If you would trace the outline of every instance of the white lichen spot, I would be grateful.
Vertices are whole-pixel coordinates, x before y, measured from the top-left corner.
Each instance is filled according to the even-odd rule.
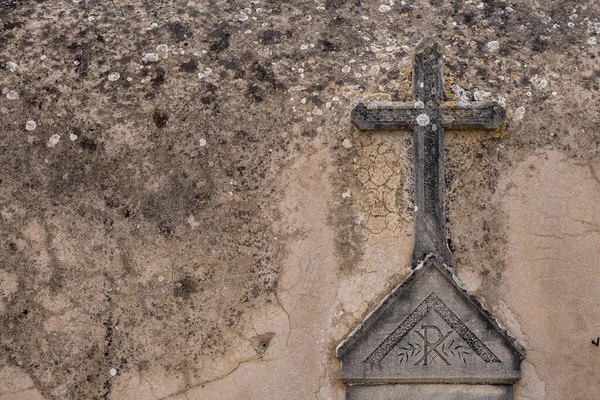
[[[203,147],[207,145],[207,143],[206,139],[203,138],[199,140],[199,143],[200,147]]]
[[[47,147],[51,148],[55,146],[59,143],[60,137],[58,134],[53,134],[49,139],[47,143]]]
[[[452,84],[450,88],[453,92],[459,101],[470,101],[471,99],[471,92],[466,90],[455,84]]]
[[[113,72],[108,75],[108,80],[113,82],[118,80],[120,78],[120,74],[117,72]]]
[[[588,37],[587,43],[590,45],[595,45],[597,44],[597,40],[596,37],[590,37],[589,39]]]
[[[142,59],[145,62],[157,62],[159,59],[158,55],[155,53],[146,53]]]
[[[110,376],[116,376],[117,374],[117,370],[115,368],[111,368],[109,371]]]
[[[588,33],[594,34],[600,34],[600,22],[597,22],[587,21],[588,31]]]
[[[190,225],[192,229],[194,229],[199,226],[200,226],[200,222],[199,224],[195,219],[194,215],[191,214],[188,218],[187,221]],[[159,281],[160,279],[162,277],[159,277]],[[163,278],[164,280],[164,277]]]
[[[526,96],[529,97],[533,96],[532,95],[532,92],[528,91],[527,93],[526,91]]]
[[[475,90],[474,93],[474,97],[476,101],[482,101],[490,99],[491,93],[483,90]]]
[[[169,48],[168,50],[168,45],[164,44],[161,44],[156,47],[157,55],[159,58],[166,59],[168,58],[168,54]]]
[[[391,11],[391,7],[390,6],[386,4],[381,4],[379,8],[379,11],[383,13],[387,13],[387,12]]]
[[[40,58],[41,61],[43,61],[48,57],[45,55],[41,55]]]
[[[91,22],[95,20],[95,17],[93,16],[89,16],[88,18],[88,22],[89,21]]]
[[[524,117],[525,112],[525,108],[522,106],[520,107],[518,107],[514,112],[513,119],[516,121],[521,121]]]
[[[301,50],[306,50],[308,49],[308,45],[304,44],[303,43],[300,47]]]
[[[301,101],[302,104],[306,104],[307,100],[306,98],[302,98]]]
[[[201,79],[205,77],[205,74],[201,72],[197,74],[198,78]]]
[[[345,199],[352,197],[351,194],[351,193],[350,189],[347,189],[347,191],[342,193],[341,196],[344,200]]]
[[[9,72],[14,72],[16,71],[18,66],[15,62],[10,61],[6,63],[6,66]]]
[[[536,88],[541,89],[545,88],[548,84],[548,80],[544,78],[539,76],[537,74],[530,79],[531,82]]]
[[[18,98],[19,97],[17,92],[13,90],[10,90],[12,91],[7,92],[6,96],[8,100],[17,100]]]
[[[240,12],[240,13],[235,15],[235,18],[242,22],[247,21],[249,17],[245,12]]]
[[[346,138],[342,141],[342,146],[347,149],[353,148],[352,147],[353,145],[350,139]]]
[[[424,82],[420,82],[419,85],[420,88],[424,88]]]
[[[414,104],[414,108],[416,109],[420,109],[424,108],[424,102],[422,101],[416,101]]]
[[[204,73],[206,76],[211,75],[213,71],[212,69],[207,67],[206,69],[205,67]]]
[[[552,93],[552,96],[556,96],[557,94],[556,90],[555,92],[554,90]]]
[[[331,102],[327,102],[325,105],[327,109],[330,109],[332,105],[332,104]]]
[[[491,41],[487,43],[486,46],[490,51],[494,52],[498,50],[499,48],[499,42],[497,41]]]
[[[31,120],[30,120],[26,122],[25,129],[29,131],[31,131],[35,130],[37,125],[35,121]]]
[[[343,67],[342,70],[343,73],[349,73],[351,71],[351,67],[347,65]]]
[[[78,137],[79,136],[73,133],[71,133],[69,134],[69,138],[71,141],[75,141]]]
[[[429,124],[430,120],[428,115],[426,114],[419,114],[416,118],[417,123],[421,126],[426,126]]]
[[[576,25],[572,22],[568,22],[567,25],[569,27],[573,27]]]

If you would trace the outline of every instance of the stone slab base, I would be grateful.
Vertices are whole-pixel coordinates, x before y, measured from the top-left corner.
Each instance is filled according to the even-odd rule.
[[[470,385],[448,384],[382,384],[380,385],[347,385],[346,390],[346,400],[454,400],[514,400],[513,385]]]

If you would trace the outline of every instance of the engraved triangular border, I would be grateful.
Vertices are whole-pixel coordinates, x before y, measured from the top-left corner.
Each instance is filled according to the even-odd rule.
[[[359,326],[350,333],[348,337],[339,344],[336,350],[336,356],[341,359],[350,351],[359,340],[379,318],[387,309],[390,304],[397,296],[399,292],[407,288],[428,268],[434,267],[438,269],[448,280],[475,308],[482,316],[488,320],[491,324],[504,338],[510,345],[522,361],[526,356],[526,350],[516,339],[476,298],[453,273],[451,269],[434,255],[430,254],[417,266],[413,272],[404,282],[399,285],[387,296],[383,300],[378,307],[369,314]]]
[[[428,297],[407,316],[399,325],[363,362],[374,363],[380,362],[431,310],[435,311],[468,346],[485,362],[500,362],[497,356],[466,326],[440,299],[435,293],[431,293]]]

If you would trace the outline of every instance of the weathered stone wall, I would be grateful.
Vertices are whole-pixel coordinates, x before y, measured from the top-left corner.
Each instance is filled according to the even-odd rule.
[[[0,399],[178,399],[337,399],[343,396],[335,347],[391,289],[406,277],[412,241],[412,139],[410,133],[370,134],[356,132],[349,123],[349,110],[361,99],[410,99],[410,49],[424,36],[434,36],[444,45],[447,98],[497,99],[505,103],[510,119],[495,133],[446,133],[446,211],[456,273],[528,350],[523,379],[516,389],[516,399],[595,399],[600,397],[600,349],[590,342],[600,336],[600,164],[598,40],[600,33],[600,4],[596,1],[389,1],[337,0],[284,2],[272,0],[240,1],[0,0]]]

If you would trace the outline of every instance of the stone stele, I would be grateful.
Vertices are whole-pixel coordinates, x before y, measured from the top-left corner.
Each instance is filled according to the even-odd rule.
[[[418,399],[465,399],[490,400],[513,399],[513,384],[521,378],[521,362],[525,356],[525,350],[461,283],[448,266],[431,255],[423,261],[409,278],[392,292],[337,349],[337,356],[342,359],[341,380],[347,384],[346,395],[347,400],[369,399],[388,400],[403,398]]]

